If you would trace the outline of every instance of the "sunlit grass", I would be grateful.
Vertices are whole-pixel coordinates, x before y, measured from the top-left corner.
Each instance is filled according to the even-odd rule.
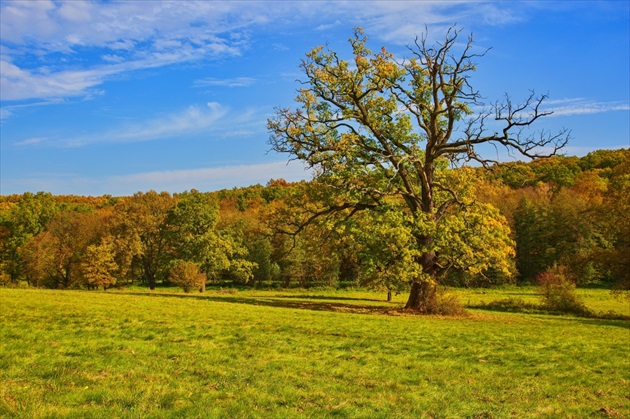
[[[387,304],[384,294],[361,291],[211,291],[204,295],[130,290],[123,292],[91,292],[0,289],[0,417],[294,417],[298,416],[381,417],[575,417],[605,414],[630,415],[630,322],[561,316],[517,314],[472,310],[468,318],[423,317],[407,315],[393,309],[405,302],[402,294]],[[462,303],[498,300],[517,290],[459,291]],[[586,294],[589,307],[601,306],[603,311],[614,310],[616,301],[604,296],[605,290],[593,290]]]

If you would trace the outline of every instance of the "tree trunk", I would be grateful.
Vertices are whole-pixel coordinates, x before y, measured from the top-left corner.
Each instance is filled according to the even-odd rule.
[[[392,291],[390,290],[388,290],[387,295],[387,302],[391,302],[392,296]]]
[[[414,282],[412,284],[409,297],[407,302],[405,308],[427,314],[435,311],[436,307],[436,287],[435,282]]]
[[[155,275],[148,274],[147,277],[148,283],[150,290],[155,290],[156,284]]]

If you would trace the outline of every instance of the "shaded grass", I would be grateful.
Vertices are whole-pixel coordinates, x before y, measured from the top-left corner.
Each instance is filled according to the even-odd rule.
[[[568,314],[585,318],[616,320],[630,320],[630,316],[624,315],[611,310],[607,312],[601,312],[597,313],[581,305],[578,305],[564,309],[556,309],[542,303],[537,303],[527,302],[520,298],[505,298],[507,299],[496,300],[486,303],[482,303],[475,305],[469,305],[469,307],[483,310],[507,312],[517,313],[540,314],[549,314],[564,315]]]
[[[579,417],[617,414],[629,416],[630,356],[628,322],[535,314],[492,313],[474,310],[468,318],[417,317],[399,313],[394,305],[379,301],[380,294],[361,292],[323,292],[244,292],[201,295],[136,292],[118,293],[0,289],[0,417],[328,417]]]
[[[515,302],[524,306],[524,310],[515,310],[513,311],[535,312],[545,312],[539,307],[541,302],[537,287],[529,286],[531,287],[507,287],[484,289],[453,289],[453,291],[460,299],[466,307],[473,308],[481,308],[485,306],[500,305],[494,303],[503,301],[505,305],[509,305],[509,301]],[[623,298],[616,298],[611,294],[610,290],[604,289],[577,289],[576,293],[584,302],[588,310],[605,318],[610,313],[614,313],[617,317],[630,316],[630,301]]]

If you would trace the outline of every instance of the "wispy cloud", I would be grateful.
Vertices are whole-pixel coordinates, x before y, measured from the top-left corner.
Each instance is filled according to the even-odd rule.
[[[107,179],[107,183],[114,189],[127,188],[126,194],[130,194],[139,190],[166,190],[172,192],[188,190],[192,188],[200,190],[212,190],[253,185],[259,183],[263,184],[272,179],[282,178],[289,181],[297,181],[310,178],[310,174],[301,163],[293,162],[289,164],[285,161],[248,165],[242,165],[182,170],[173,170],[149,172],[118,176],[113,176]],[[142,188],[134,190],[132,188]]]
[[[342,25],[342,22],[339,20],[335,20],[335,21],[331,23],[318,25],[316,28],[316,30],[320,31],[324,31],[329,30]]]
[[[14,140],[13,145],[22,147],[46,145],[52,147],[75,148],[104,143],[126,143],[162,140],[175,140],[182,141],[202,134],[211,136],[216,139],[250,135],[257,132],[265,132],[265,116],[261,110],[249,109],[234,111],[216,102],[209,102],[204,105],[194,104],[167,114],[155,115],[140,121],[127,122],[101,132],[93,132],[88,135],[76,136],[67,136],[62,139],[56,138],[42,137]]]
[[[357,22],[370,34],[375,34],[380,38],[394,43],[407,44],[415,37],[425,33],[429,29],[428,37],[441,36],[446,32],[447,28],[456,23],[464,27],[469,24],[503,25],[524,20],[526,15],[520,2],[501,2],[500,5],[492,1],[406,1],[397,1],[370,2],[370,7],[356,8],[352,2],[344,3],[345,7],[352,9],[343,12],[351,12]]]
[[[118,72],[113,68],[103,68],[81,71],[61,71],[54,73],[35,72],[23,69],[3,59],[0,63],[2,70],[0,74],[0,101],[12,101],[28,99],[71,97],[85,95],[90,93],[90,89],[102,83],[103,79],[107,76]]]
[[[10,109],[6,108],[0,108],[0,122],[4,122],[4,121],[9,119],[13,114]]]
[[[181,140],[202,132],[223,137],[231,134],[228,128],[230,124],[239,124],[242,131],[250,128],[255,119],[252,112],[247,113],[231,114],[230,109],[215,102],[209,102],[204,106],[192,105],[172,113],[146,119],[138,122],[121,125],[105,132],[87,137],[77,137],[68,139],[59,143],[60,146],[69,147],[82,147],[90,144],[110,142],[115,143],[138,142],[168,139],[176,139]]]
[[[194,81],[193,86],[196,87],[206,87],[210,86],[229,87],[244,87],[249,86],[255,83],[256,79],[248,77],[237,77],[235,78],[222,79],[212,78],[207,78]]]
[[[90,2],[41,0],[37,1],[3,0],[0,4],[0,23],[2,27],[2,76],[0,88],[0,100],[15,101],[39,98],[64,98],[91,94],[109,78],[126,72],[206,59],[238,55],[250,47],[249,28],[255,26],[268,28],[272,25],[293,24],[297,15],[302,23],[313,22],[321,32],[340,25],[364,26],[371,36],[393,42],[407,43],[415,35],[424,32],[426,26],[439,29],[457,22],[464,25],[472,20],[495,24],[504,24],[522,18],[523,2],[514,7],[510,3],[478,2],[402,1],[370,2],[369,7],[359,7],[353,2],[310,1],[282,2],[272,1],[248,2],[245,8],[242,2],[220,2],[188,1],[182,4],[170,1]],[[206,79],[207,85],[237,87],[253,82],[245,77],[226,81]]]
[[[630,111],[630,103],[621,101],[615,101],[603,102],[580,98],[575,98],[573,99],[561,99],[547,102],[545,111],[550,111],[554,113],[550,116],[558,117],[605,113],[619,111]]]
[[[49,140],[49,138],[47,137],[34,137],[19,141],[14,143],[15,146],[27,146],[44,143],[45,142]]]
[[[69,173],[34,173],[27,177],[18,179],[2,178],[0,189],[37,192],[43,190],[59,195],[67,194],[82,195],[101,195],[108,194],[116,196],[129,196],[139,191],[157,190],[174,193],[192,189],[203,191],[211,191],[236,187],[243,187],[258,184],[266,184],[269,180],[282,178],[288,181],[298,181],[311,178],[311,173],[299,162],[278,161],[269,163],[177,170],[155,171],[111,176],[101,179]]]
[[[39,98],[66,98],[92,94],[94,89],[112,76],[127,72],[210,58],[238,55],[249,42],[243,29],[262,20],[258,16],[245,10],[237,14],[238,5],[221,2],[186,2],[185,7],[169,1],[138,2],[13,1],[6,0],[0,4],[0,20],[3,46],[1,59],[0,100],[15,101]]]
[[[4,121],[9,119],[14,116],[15,110],[22,108],[26,108],[44,106],[65,103],[63,100],[58,100],[55,99],[51,100],[39,101],[28,103],[23,103],[7,106],[3,106],[0,110],[0,121]]]

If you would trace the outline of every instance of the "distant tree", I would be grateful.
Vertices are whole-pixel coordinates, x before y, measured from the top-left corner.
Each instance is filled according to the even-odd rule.
[[[76,288],[82,285],[81,263],[89,246],[98,242],[102,234],[103,226],[101,217],[95,213],[84,213],[67,210],[58,212],[48,224],[45,230],[32,238],[19,250],[29,283],[36,284],[44,283],[44,285],[54,288]]]
[[[33,237],[42,232],[58,210],[58,205],[52,194],[43,192],[33,193],[28,192],[16,197],[17,203],[4,207],[0,213],[0,264],[3,270],[10,278],[13,283],[25,278],[24,266],[20,252],[20,248],[26,244]]]
[[[171,242],[169,242],[170,228],[168,221],[169,213],[177,201],[169,193],[150,191],[145,193],[139,192],[119,203],[114,207],[112,232],[114,236],[121,255],[125,255],[125,260],[131,256],[129,272],[138,272],[142,280],[153,290],[156,286],[158,279],[166,279],[172,254]]]
[[[42,232],[36,236],[32,237],[21,246],[19,252],[22,273],[29,286],[37,287],[44,286],[54,287],[54,283],[51,279],[54,265],[53,252],[53,239],[49,232]]]
[[[619,165],[624,164],[630,157],[630,149],[626,148],[627,149],[611,150],[597,150],[587,154],[588,155],[580,159],[579,165],[583,170],[606,169],[612,169]]]
[[[231,276],[239,282],[247,282],[251,277],[254,264],[246,259],[247,255],[247,250],[243,243],[243,235],[241,230],[234,225],[226,226],[219,226],[220,217],[218,203],[213,196],[193,190],[179,195],[177,204],[170,210],[167,222],[169,226],[169,240],[174,255],[178,259],[195,262],[201,271],[206,274],[209,279],[216,279],[224,275]]]
[[[549,198],[545,197],[534,200],[528,197],[524,197],[515,211],[515,225],[517,265],[522,280],[534,281],[538,274],[550,267],[556,259],[554,244],[550,238],[554,231],[551,225],[553,221],[550,216],[550,208]]]
[[[630,181],[630,150],[626,150],[625,160],[612,169],[608,192],[603,203],[604,210],[598,213],[602,216],[602,222],[605,227],[610,246],[598,252],[594,255],[597,261],[610,269],[612,278],[616,282],[615,287],[618,291],[625,291],[627,296],[630,297]]]
[[[374,54],[366,47],[367,38],[359,28],[350,40],[354,58],[352,62],[341,59],[337,53],[321,47],[313,49],[300,66],[306,77],[297,97],[298,109],[277,109],[275,118],[268,121],[272,148],[303,161],[316,170],[316,179],[338,195],[337,201],[320,213],[343,212],[350,216],[364,210],[386,209],[388,197],[397,197],[405,206],[405,219],[417,253],[410,268],[414,273],[406,307],[423,312],[435,307],[436,287],[450,267],[457,263],[451,256],[463,256],[467,263],[487,263],[483,255],[491,248],[492,236],[466,243],[465,255],[453,255],[439,245],[438,232],[452,229],[453,214],[461,214],[462,221],[474,201],[459,193],[459,179],[446,171],[448,163],[455,165],[473,161],[485,166],[495,162],[481,155],[477,146],[496,146],[532,158],[553,155],[567,143],[567,132],[563,130],[556,134],[528,133],[527,129],[537,120],[551,113],[541,109],[546,96],[537,96],[532,92],[522,103],[516,103],[506,96],[504,101],[484,108],[481,94],[470,85],[470,75],[476,68],[474,60],[484,54],[474,53],[472,36],[462,45],[457,28],[450,28],[441,44],[429,45],[426,36],[416,40],[409,49],[410,58],[396,60],[385,48]],[[484,109],[475,115],[472,109]]]
[[[104,290],[116,284],[116,280],[115,276],[119,271],[119,267],[115,260],[115,246],[112,237],[107,237],[101,243],[88,246],[82,264],[82,271],[83,277],[88,287],[93,288],[103,287]]]

